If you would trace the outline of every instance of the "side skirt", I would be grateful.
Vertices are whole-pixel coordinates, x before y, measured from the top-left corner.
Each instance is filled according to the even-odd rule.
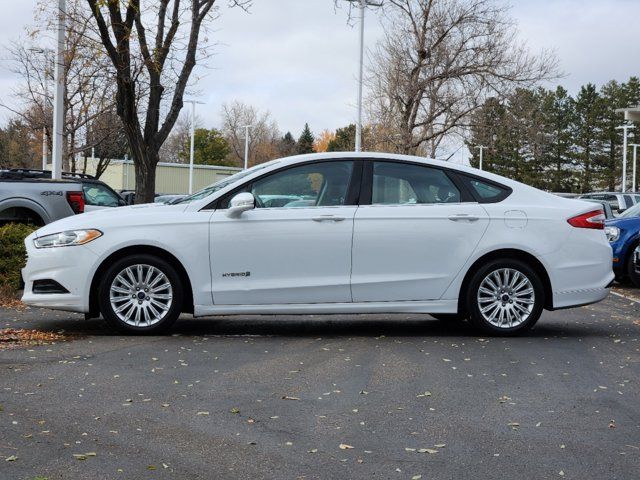
[[[250,305],[194,305],[194,317],[217,315],[253,314],[259,315],[286,314],[360,314],[383,313],[457,313],[458,300],[434,300],[432,301],[373,302],[350,303],[288,304]]]

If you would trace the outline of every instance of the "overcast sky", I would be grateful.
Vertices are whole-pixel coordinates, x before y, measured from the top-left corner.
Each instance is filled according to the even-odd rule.
[[[237,99],[270,111],[283,132],[289,130],[297,137],[307,121],[316,134],[326,128],[333,129],[353,122],[355,118],[358,29],[347,25],[347,9],[334,10],[333,0],[255,0],[250,13],[221,7],[221,17],[212,27],[211,38],[218,42],[217,55],[210,60],[211,70],[198,70],[203,77],[198,86],[204,105],[198,105],[198,115],[207,127],[218,126],[221,103]],[[640,75],[640,46],[638,24],[640,16],[640,0],[513,0],[511,14],[518,21],[521,37],[535,51],[542,48],[554,49],[567,76],[559,81],[573,93],[583,84],[591,82],[599,85],[611,79],[625,81],[630,75]],[[2,1],[0,21],[0,100],[10,102],[10,89],[18,81],[7,68],[6,46],[10,41],[24,38],[26,25],[31,24],[36,0]],[[366,44],[373,45],[381,30],[375,12],[367,16]],[[0,118],[6,121],[7,113],[3,110]]]

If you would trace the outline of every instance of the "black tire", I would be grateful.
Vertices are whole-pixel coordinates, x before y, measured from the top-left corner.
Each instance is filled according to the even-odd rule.
[[[638,245],[634,245],[629,251],[626,268],[629,280],[634,287],[640,288],[640,273],[636,273],[634,262],[634,253],[637,246]]]
[[[436,314],[434,313],[429,315],[436,319],[443,322],[458,323],[464,322],[467,318],[465,315],[457,314]]]
[[[532,328],[541,316],[545,304],[543,284],[538,273],[524,261],[514,259],[493,260],[482,266],[473,274],[465,294],[465,301],[471,325],[485,334],[496,336],[513,336],[524,332]],[[532,289],[533,298],[526,299],[531,304],[531,310],[519,324],[510,327],[506,325],[500,326],[495,325],[485,318],[480,309],[479,291],[481,285],[486,278],[496,272],[505,272],[504,268],[516,272],[527,279],[531,286],[526,291]],[[510,301],[506,298],[519,298],[518,296],[510,297],[509,292],[505,292],[505,296],[497,301],[497,309],[515,309],[514,300]],[[486,307],[490,304],[491,300],[484,300]],[[494,313],[493,308],[486,313]],[[522,305],[519,300],[518,304]],[[503,298],[507,300],[503,302]]]
[[[182,287],[180,277],[176,270],[171,264],[156,256],[147,254],[140,254],[125,257],[115,262],[105,273],[99,286],[98,297],[100,312],[109,325],[119,331],[132,334],[158,334],[166,332],[178,318],[182,309],[184,291]],[[141,265],[154,268],[145,270],[147,271],[155,269],[164,275],[170,287],[159,292],[163,296],[172,296],[170,306],[160,315],[161,319],[156,320],[157,316],[152,319],[148,325],[131,325],[121,318],[115,310],[110,299],[111,294],[110,290],[115,278],[128,267]],[[145,299],[137,300],[133,303],[145,302]],[[136,295],[135,284],[132,293]],[[153,305],[153,309],[160,310],[157,306]],[[144,295],[144,287],[139,293]],[[123,284],[118,287],[123,289]],[[125,295],[119,298],[125,299]]]

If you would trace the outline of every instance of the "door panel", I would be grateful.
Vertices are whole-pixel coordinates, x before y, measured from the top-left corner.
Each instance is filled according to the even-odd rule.
[[[257,209],[243,213],[239,219],[228,218],[223,210],[213,213],[211,227],[211,266],[213,282],[213,304],[272,304],[295,303],[351,302],[349,279],[351,267],[351,244],[355,206],[307,208],[275,208]]]
[[[359,208],[355,218],[353,248],[352,292],[354,302],[376,301],[431,300],[439,299],[475,249],[487,228],[489,222],[487,214],[483,207],[477,204],[434,204],[430,205],[364,206]]]
[[[487,228],[489,221],[487,212],[481,205],[469,202],[469,192],[457,185],[443,169],[410,163],[387,161],[375,161],[369,165],[363,178],[363,191],[367,192],[366,202],[372,205],[361,205],[355,216],[352,261],[352,294],[354,302],[381,301],[414,301],[439,299],[475,249]]]
[[[212,217],[210,236],[211,251],[210,256],[214,304],[284,304],[338,302],[350,302],[351,245],[355,211],[355,195],[360,184],[360,163],[355,170],[352,160],[335,160],[302,164],[267,175],[242,186],[239,190],[251,192],[255,199],[256,208],[245,212],[238,218],[227,218],[225,200]]]

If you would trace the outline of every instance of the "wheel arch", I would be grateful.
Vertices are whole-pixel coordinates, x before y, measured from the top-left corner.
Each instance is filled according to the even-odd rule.
[[[112,253],[102,261],[92,277],[90,288],[89,309],[89,316],[93,317],[98,316],[99,312],[98,299],[98,283],[100,278],[111,265],[122,258],[132,255],[139,254],[147,254],[156,256],[170,263],[176,270],[179,275],[185,290],[185,296],[183,300],[182,312],[189,313],[193,313],[194,310],[193,291],[190,279],[182,263],[172,254],[163,248],[147,245],[135,245],[125,247]]]
[[[26,214],[24,218],[30,217],[40,221],[38,226],[43,226],[50,222],[50,218],[45,208],[43,208],[40,204],[29,199],[21,198],[12,198],[0,203],[0,212],[11,209],[15,209]]]
[[[524,262],[534,269],[539,276],[543,284],[544,292],[544,309],[553,310],[553,293],[550,278],[546,269],[540,260],[530,253],[522,250],[510,248],[505,248],[489,252],[478,258],[467,271],[461,285],[458,297],[458,311],[462,313],[465,309],[465,293],[474,274],[482,265],[488,261],[499,259],[501,260],[508,259],[516,259]]]

